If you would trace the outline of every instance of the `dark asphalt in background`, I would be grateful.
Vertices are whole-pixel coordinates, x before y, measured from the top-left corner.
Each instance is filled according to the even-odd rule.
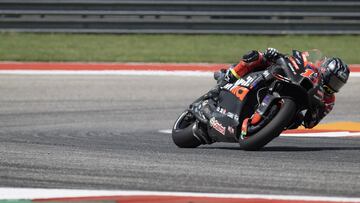
[[[262,151],[254,152],[240,151],[237,144],[219,143],[200,147],[195,149],[179,149],[172,142],[170,135],[159,133],[159,130],[171,128],[174,121],[187,105],[211,87],[214,83],[211,78],[203,77],[149,76],[8,76],[2,75],[0,81],[0,187],[76,188],[81,189],[108,189],[202,192],[278,194],[360,197],[360,138],[278,138],[265,147]],[[343,92],[338,95],[335,109],[324,122],[348,120],[360,122],[359,105],[360,78],[351,78]]]

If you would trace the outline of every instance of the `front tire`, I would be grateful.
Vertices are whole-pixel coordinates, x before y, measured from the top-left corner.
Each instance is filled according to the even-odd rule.
[[[185,119],[189,111],[184,111],[179,117],[176,121],[172,130],[172,137],[173,141],[178,147],[183,148],[195,148],[202,144],[201,143],[199,139],[200,138],[195,137],[194,132],[194,128],[196,128],[196,126],[195,119],[188,121]]]
[[[258,132],[243,139],[242,139],[240,135],[239,141],[240,147],[245,150],[252,150],[250,151],[258,150],[267,144],[272,140],[278,136],[280,135],[280,134],[289,123],[294,116],[296,111],[296,105],[294,101],[290,99],[284,97],[283,102],[283,103],[279,111],[278,112],[270,122],[263,128]]]

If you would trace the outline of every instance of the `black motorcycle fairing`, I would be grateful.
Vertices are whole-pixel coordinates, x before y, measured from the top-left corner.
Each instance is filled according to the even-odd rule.
[[[226,90],[221,90],[218,97],[219,99],[215,110],[211,114],[211,116],[209,120],[207,132],[212,139],[219,142],[236,142],[235,136],[238,132],[237,127],[239,124],[239,116],[240,112],[243,107],[243,102],[241,101],[235,96],[230,92]]]
[[[217,101],[217,105],[216,109],[209,120],[208,131],[209,135],[214,139],[221,142],[233,142],[237,140],[239,136],[241,129],[240,123],[246,118],[251,116],[254,112],[262,99],[259,100],[258,90],[264,87],[266,80],[265,81],[264,71],[260,71],[258,72],[254,72],[247,75],[234,83],[230,83],[224,86],[220,92]]]

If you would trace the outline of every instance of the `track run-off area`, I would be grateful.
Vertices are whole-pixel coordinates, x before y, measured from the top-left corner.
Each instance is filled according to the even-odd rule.
[[[40,201],[42,202],[65,201],[156,202],[347,202],[360,202],[360,77],[360,65],[351,65],[352,72],[348,83],[337,96],[334,110],[313,130],[300,129],[286,132],[259,151],[255,152],[241,151],[237,144],[221,143],[201,146],[195,149],[180,149],[173,144],[169,131],[178,115],[194,100],[215,85],[211,72],[223,68],[227,68],[227,64],[149,64],[133,63],[129,64],[89,63],[25,63],[1,62],[0,70],[0,199],[16,199],[20,202]]]

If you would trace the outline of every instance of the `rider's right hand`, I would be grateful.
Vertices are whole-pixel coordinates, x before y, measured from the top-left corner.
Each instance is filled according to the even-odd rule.
[[[228,70],[224,69],[221,69],[221,70],[214,72],[214,79],[217,81],[221,79],[225,78],[226,72]]]
[[[277,49],[273,48],[267,48],[264,53],[264,56],[267,60],[274,61],[279,58],[280,54]]]
[[[217,85],[221,87],[230,82],[235,82],[237,79],[231,72],[233,66],[232,66],[228,69],[221,69],[220,71],[214,72],[214,79],[217,80]]]

